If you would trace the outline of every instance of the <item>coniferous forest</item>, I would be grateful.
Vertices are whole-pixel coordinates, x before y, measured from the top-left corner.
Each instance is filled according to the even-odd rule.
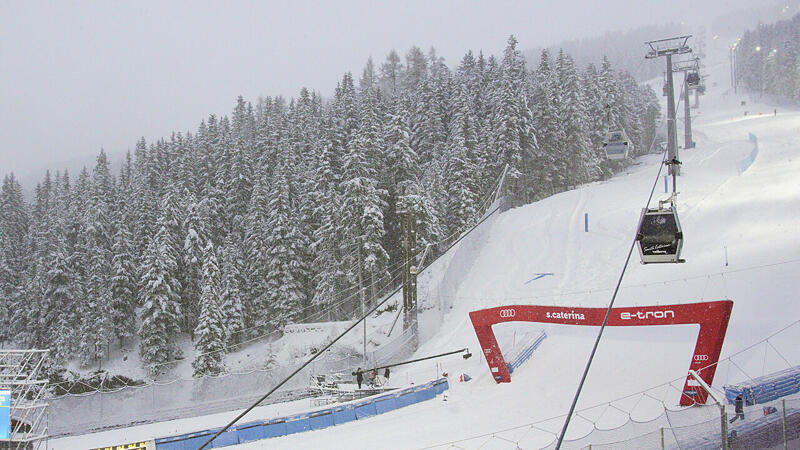
[[[28,202],[14,174],[4,175],[0,200],[0,343],[21,348],[49,348],[57,365],[76,360],[87,367],[107,357],[110,346],[137,347],[144,367],[181,358],[177,338],[190,336],[198,354],[193,363],[196,375],[222,373],[222,354],[238,343],[280,329],[290,322],[349,319],[360,312],[359,288],[373,298],[395,282],[391,274],[401,261],[399,211],[415,213],[420,248],[433,243],[432,252],[443,251],[442,241],[473,224],[507,164],[505,187],[519,206],[588,182],[605,179],[624,166],[606,161],[600,142],[606,129],[624,127],[638,154],[649,151],[660,111],[656,94],[604,60],[600,66],[577,67],[568,54],[543,51],[538,62],[528,68],[513,36],[500,56],[469,52],[451,68],[434,52],[412,48],[402,57],[392,50],[381,64],[368,60],[359,77],[344,73],[330,99],[304,88],[295,98],[267,97],[252,103],[239,97],[230,116],[204,118],[195,132],[177,133],[154,142],[137,141],[118,170],[111,170],[106,152],[100,151],[93,166],[78,173],[48,172]]]
[[[745,32],[736,46],[736,84],[754,93],[767,94],[796,101],[800,100],[800,13],[788,20],[779,21],[773,24],[760,24],[756,29]]]

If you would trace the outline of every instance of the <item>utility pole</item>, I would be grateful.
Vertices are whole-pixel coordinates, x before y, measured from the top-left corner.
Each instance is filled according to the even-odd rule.
[[[651,49],[645,56],[646,59],[652,59],[664,56],[666,57],[667,65],[666,75],[667,79],[667,117],[668,159],[673,160],[678,160],[677,136],[676,117],[673,82],[672,63],[672,55],[685,54],[692,51],[687,42],[691,35],[687,35],[671,38],[646,42]],[[668,168],[670,174],[680,175],[680,165],[672,165]]]

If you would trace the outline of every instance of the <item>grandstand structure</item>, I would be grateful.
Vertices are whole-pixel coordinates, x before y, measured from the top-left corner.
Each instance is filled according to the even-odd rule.
[[[33,349],[29,350],[5,350],[0,350],[0,391],[8,392],[8,415],[4,417],[4,411],[0,410],[0,423],[8,432],[8,436],[0,436],[0,449],[39,449],[48,435],[46,416],[48,405],[46,401],[47,381],[41,374],[50,350]]]

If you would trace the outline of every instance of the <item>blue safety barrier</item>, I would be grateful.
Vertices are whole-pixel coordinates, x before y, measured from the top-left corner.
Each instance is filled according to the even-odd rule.
[[[388,397],[376,398],[375,401],[376,414],[382,414],[388,412],[397,408],[394,396],[386,396]]]
[[[738,163],[739,174],[740,174],[747,170],[752,164],[755,160],[758,154],[759,149],[757,136],[749,132],[749,139],[753,144],[754,148],[749,155]]]
[[[413,392],[403,392],[395,395],[395,402],[398,408],[400,408],[414,404],[417,401]]]
[[[286,434],[292,434],[307,431],[311,429],[309,413],[303,413],[290,416],[285,419],[286,429]]]
[[[220,429],[211,430],[188,434],[186,438],[183,443],[183,449],[185,450],[196,449],[200,447],[212,437]]]
[[[314,414],[310,416],[309,420],[311,429],[314,430],[320,429],[328,427],[335,425],[332,410],[326,410]]]
[[[287,430],[285,420],[281,419],[280,420],[272,421],[263,427],[263,434],[264,438],[276,437],[283,436],[287,434]]]
[[[445,379],[440,379],[436,381],[435,381],[433,385],[436,396],[437,395],[444,393],[444,391],[446,391],[448,387],[447,380]]]
[[[211,447],[215,448],[255,441],[268,438],[284,436],[305,431],[320,429],[356,420],[360,420],[434,398],[448,388],[447,378],[443,378],[421,385],[411,387],[374,397],[343,405],[339,405],[321,410],[297,414],[268,421],[256,421],[233,427],[213,440]],[[203,444],[217,432],[218,429],[208,430],[156,439],[156,450],[194,450]]]
[[[784,370],[736,384],[728,385],[724,386],[725,396],[729,403],[734,404],[737,396],[741,394],[745,405],[753,405],[768,402],[789,395],[800,392],[800,366],[795,366]]]
[[[257,423],[246,424],[242,426],[236,428],[239,436],[239,443],[244,443],[252,441],[259,440],[264,438],[264,422],[259,422]]]
[[[374,402],[370,400],[370,401],[358,404],[355,408],[356,416],[359,420],[364,418],[373,416],[377,414]]]
[[[212,441],[211,446],[213,448],[223,447],[226,446],[239,444],[239,434],[237,429],[233,428],[221,434]],[[206,441],[208,438],[206,436]]]
[[[162,450],[183,450],[184,448],[185,437],[184,435],[172,437],[159,439],[155,440],[157,449]]]
[[[543,330],[531,344],[527,347],[509,363],[507,363],[507,366],[509,373],[513,373],[514,370],[520,366],[530,358],[534,352],[547,336]]]
[[[353,421],[357,419],[354,407],[351,405],[345,405],[333,408],[333,416],[334,424],[337,425],[351,421]]]
[[[435,398],[436,394],[433,388],[428,388],[430,389],[425,389],[415,392],[415,397],[417,403],[421,402]]]

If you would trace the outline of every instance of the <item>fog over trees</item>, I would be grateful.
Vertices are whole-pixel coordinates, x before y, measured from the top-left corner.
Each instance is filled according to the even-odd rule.
[[[433,50],[410,49],[402,56],[392,50],[380,64],[369,59],[360,75],[344,74],[330,100],[304,88],[294,99],[265,97],[252,104],[239,96],[229,117],[208,116],[193,133],[176,133],[155,142],[138,141],[114,174],[102,149],[94,166],[78,173],[50,172],[36,186],[34,198],[28,203],[14,174],[5,175],[0,192],[0,297],[0,341],[24,348],[50,348],[57,365],[76,359],[85,367],[107,357],[108,347],[137,345],[145,367],[182,357],[176,339],[189,335],[198,353],[193,365],[196,375],[224,372],[221,355],[229,346],[308,319],[345,320],[360,312],[359,290],[378,295],[397,282],[391,276],[401,260],[398,211],[413,211],[418,221],[420,248],[431,242],[435,254],[445,248],[439,242],[473,224],[507,164],[506,187],[517,205],[531,202],[588,182],[608,178],[623,165],[606,161],[600,142],[607,128],[625,128],[638,154],[649,151],[659,116],[658,99],[649,87],[639,85],[629,73],[617,71],[605,57],[599,65],[578,66],[565,52],[542,51],[537,62],[527,67],[513,35],[501,56],[468,53],[451,69]]]
[[[790,19],[776,22],[772,24],[761,24],[756,28],[745,32],[736,46],[736,78],[737,86],[743,87],[753,93],[766,94],[795,101],[800,100],[800,13]]]

